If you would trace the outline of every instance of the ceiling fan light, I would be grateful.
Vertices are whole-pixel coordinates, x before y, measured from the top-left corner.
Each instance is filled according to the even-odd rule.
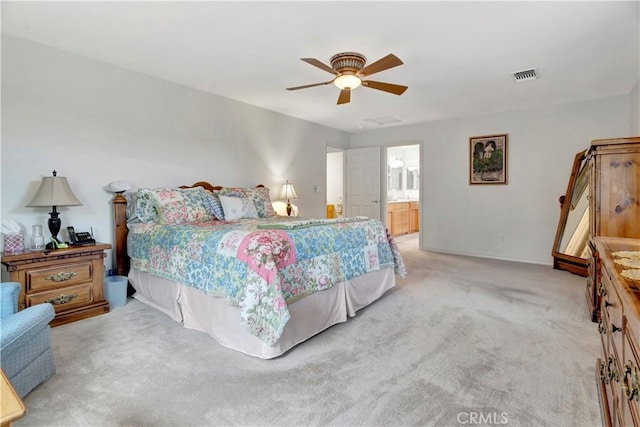
[[[348,89],[352,90],[360,86],[362,82],[361,82],[360,78],[354,75],[350,74],[343,74],[334,79],[334,83],[340,90]]]

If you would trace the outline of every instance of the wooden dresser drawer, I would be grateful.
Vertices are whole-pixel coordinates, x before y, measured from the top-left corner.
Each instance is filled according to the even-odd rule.
[[[30,306],[46,302],[52,303],[56,311],[62,311],[77,306],[81,306],[93,302],[92,287],[92,283],[87,283],[48,291],[29,294],[26,295],[27,303],[27,307]]]
[[[623,418],[626,425],[633,426],[640,425],[640,365],[638,362],[638,352],[637,347],[633,344],[632,331],[626,330],[624,342],[624,348],[623,365],[621,375],[620,401],[623,402]]]
[[[389,212],[390,211],[394,211],[407,210],[411,207],[409,202],[392,202],[387,204]]]
[[[607,332],[610,336],[611,344],[614,355],[617,359],[622,356],[623,344],[623,308],[622,301],[616,289],[612,284],[606,274],[603,274],[601,280],[604,291],[602,297],[601,308],[602,314],[608,323]]]
[[[26,272],[26,280],[27,292],[38,292],[42,290],[46,290],[70,286],[76,284],[90,282],[92,281],[92,266],[91,262],[79,262],[81,263],[67,264],[37,269],[31,269]]]

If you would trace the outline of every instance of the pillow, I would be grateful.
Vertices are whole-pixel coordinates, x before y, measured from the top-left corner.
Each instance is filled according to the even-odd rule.
[[[276,216],[269,194],[269,189],[266,187],[246,188],[238,187],[225,187],[220,190],[219,195],[222,196],[243,197],[252,199],[259,217],[269,217]]]
[[[258,218],[258,214],[254,203],[251,198],[226,196],[220,195],[219,198],[224,211],[224,216],[226,220],[232,220],[244,218]]]
[[[223,209],[218,195],[218,191],[213,191],[205,190],[205,195],[203,198],[205,209],[218,220],[224,220],[225,218]]]
[[[137,192],[124,192],[123,197],[127,200],[126,209],[126,221],[129,222],[140,222],[140,221],[137,215]]]
[[[135,199],[136,206],[135,213],[139,221],[147,223],[148,222],[156,222],[158,218],[158,212],[157,207],[155,203],[155,198],[152,197],[153,189],[140,188],[137,193],[137,197]]]
[[[136,211],[139,219],[143,222],[156,222],[168,224],[178,224],[207,221],[214,218],[206,209],[204,205],[203,199],[205,195],[203,188],[199,187],[185,189],[173,188],[139,189],[138,192]]]

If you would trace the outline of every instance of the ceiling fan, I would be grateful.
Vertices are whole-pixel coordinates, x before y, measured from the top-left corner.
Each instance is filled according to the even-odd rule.
[[[394,55],[390,54],[366,66],[366,57],[360,53],[350,52],[343,52],[335,55],[330,59],[331,67],[314,58],[301,58],[301,60],[330,73],[336,75],[333,79],[325,82],[286,88],[290,91],[325,85],[333,83],[341,90],[337,102],[338,105],[350,102],[350,97],[351,91],[361,85],[365,87],[371,88],[398,95],[403,94],[408,87],[400,85],[393,84],[369,80],[363,80],[363,78],[371,75],[403,64],[401,60]]]

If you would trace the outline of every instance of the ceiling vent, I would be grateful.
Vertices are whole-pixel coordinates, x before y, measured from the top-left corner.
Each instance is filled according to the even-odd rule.
[[[524,70],[520,71],[514,72],[513,71],[512,76],[515,83],[529,80],[534,80],[538,78],[538,73],[536,68],[531,69]]]
[[[383,116],[385,117],[381,117],[365,119],[365,121],[370,122],[372,122],[382,126],[382,125],[386,125],[396,123],[400,123],[403,121],[399,119],[391,116]]]

